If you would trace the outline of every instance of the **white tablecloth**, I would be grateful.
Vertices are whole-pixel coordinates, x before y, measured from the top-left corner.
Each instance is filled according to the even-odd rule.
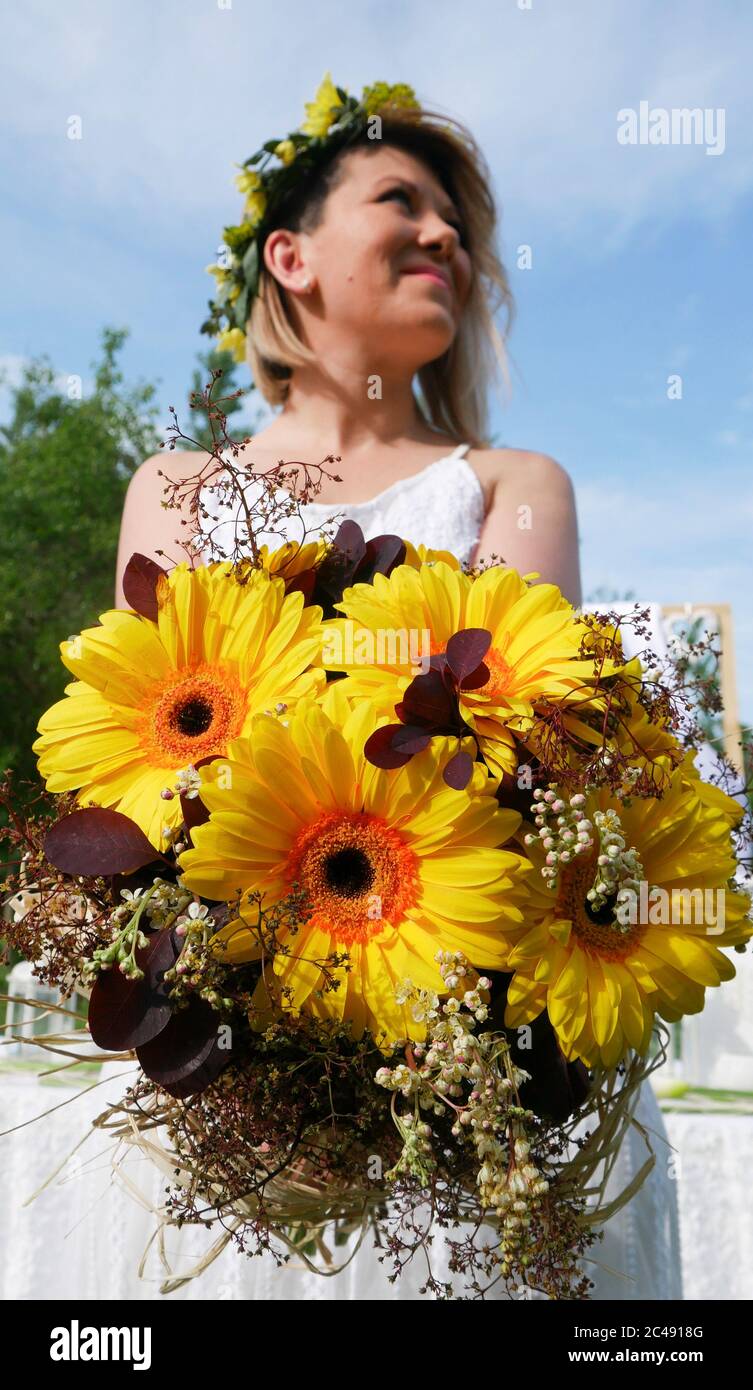
[[[0,1140],[3,1197],[0,1212],[0,1297],[5,1298],[158,1299],[162,1270],[152,1248],[144,1280],[136,1275],[151,1224],[144,1211],[134,1210],[133,1197],[113,1181],[110,1160],[112,1141],[105,1133],[90,1137],[49,1186],[29,1206],[22,1205],[64,1159],[88,1128],[89,1118],[103,1109],[107,1098],[121,1095],[127,1068],[111,1068],[108,1082],[66,1104],[74,1092],[67,1087],[40,1082],[30,1073],[6,1071],[0,1075],[1,1128],[5,1130],[56,1106],[46,1120],[18,1129]],[[667,1113],[664,1120],[674,1149],[681,1228],[684,1298],[746,1300],[753,1297],[753,1207],[749,1193],[749,1175],[753,1165],[753,1115]],[[228,1246],[207,1276],[179,1290],[171,1299],[243,1299],[247,1259]],[[150,1201],[158,1202],[166,1183],[149,1161],[134,1153],[128,1159],[128,1173]],[[181,1270],[208,1247],[207,1233],[193,1227],[167,1238],[171,1253],[181,1255]]]

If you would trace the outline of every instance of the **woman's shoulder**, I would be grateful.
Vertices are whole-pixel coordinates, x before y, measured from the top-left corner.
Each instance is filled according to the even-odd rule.
[[[130,481],[138,480],[140,485],[144,486],[157,481],[162,473],[166,474],[168,479],[188,477],[198,472],[213,455],[202,449],[177,449],[173,450],[163,450],[148,456],[135,470]]]
[[[162,451],[149,456],[135,469],[128,483],[122,512],[116,568],[115,607],[127,607],[122,588],[123,573],[132,555],[137,552],[164,564],[166,559],[172,564],[186,558],[182,548],[189,536],[193,521],[191,503],[195,490],[190,484],[212,456],[203,450],[176,450]]]
[[[540,452],[510,447],[472,448],[466,454],[467,461],[475,470],[484,491],[488,511],[498,493],[502,491],[506,493],[525,491],[529,496],[557,492],[570,495],[572,488],[571,479],[565,468],[551,456]]]

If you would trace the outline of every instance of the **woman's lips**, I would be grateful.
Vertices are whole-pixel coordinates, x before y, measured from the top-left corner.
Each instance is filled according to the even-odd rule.
[[[427,279],[439,285],[450,293],[450,288],[447,281],[440,273],[428,270],[409,270],[402,273],[408,275],[412,275]]]

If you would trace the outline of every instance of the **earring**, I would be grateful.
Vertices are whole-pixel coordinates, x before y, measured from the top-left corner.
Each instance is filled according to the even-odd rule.
[[[311,288],[311,279],[307,277],[303,284],[303,289],[307,291]]]

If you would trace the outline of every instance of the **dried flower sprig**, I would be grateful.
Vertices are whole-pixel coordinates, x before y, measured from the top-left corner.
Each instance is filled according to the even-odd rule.
[[[405,1172],[427,1184],[438,1165],[432,1146],[433,1130],[426,1113],[441,1117],[449,1110],[454,1114],[451,1136],[474,1148],[478,1166],[476,1180],[481,1206],[496,1213],[501,1228],[501,1266],[508,1271],[517,1255],[525,1263],[525,1236],[535,1210],[549,1189],[548,1180],[531,1155],[542,1125],[534,1113],[521,1105],[518,1088],[530,1075],[513,1063],[507,1038],[497,1032],[475,1033],[476,1027],[490,1016],[485,996],[492,982],[483,976],[467,989],[476,975],[461,952],[438,951],[436,957],[446,990],[455,991],[443,1003],[433,992],[417,988],[407,979],[395,991],[399,1003],[411,1002],[413,1015],[427,1020],[427,1044],[414,1044],[408,1053],[410,1062],[378,1069],[375,1080],[393,1093],[392,1116],[404,1142],[400,1158],[385,1176],[390,1182]],[[399,1093],[413,1108],[403,1115],[396,1106]]]

